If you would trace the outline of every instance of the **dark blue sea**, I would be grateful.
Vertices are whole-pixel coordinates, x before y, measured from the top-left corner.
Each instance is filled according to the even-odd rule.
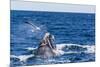
[[[11,10],[11,23],[10,21],[11,26],[10,30],[11,30],[10,34],[11,39],[10,46],[11,46],[10,51],[11,56],[10,57],[10,65],[11,67],[22,66],[41,65],[48,64],[56,64],[71,63],[88,62],[96,61],[95,60],[95,14],[93,13],[79,13],[61,12],[52,12],[34,11],[25,11],[15,10]],[[54,42],[59,50],[60,50],[61,54],[61,55],[54,58],[43,59],[35,58],[34,57],[34,53],[33,53],[37,48],[38,47],[41,40],[46,32],[50,32],[55,37],[55,41]],[[35,26],[33,27],[32,27],[24,22],[28,21],[30,22]]]

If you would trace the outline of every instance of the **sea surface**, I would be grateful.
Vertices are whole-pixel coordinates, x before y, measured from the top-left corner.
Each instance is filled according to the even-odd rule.
[[[25,11],[15,10],[11,10],[11,23],[10,21],[11,26],[10,30],[11,30],[10,34],[11,39],[10,46],[11,46],[10,51],[10,67],[23,66],[39,65],[50,64],[55,64],[72,63],[88,62],[92,62],[95,61],[95,14],[93,13],[79,13],[61,12],[52,12],[34,11]],[[57,47],[57,48],[60,52],[60,55],[54,58],[42,59],[38,58],[34,58],[34,52],[37,48],[38,47],[41,40],[46,32],[48,32],[55,36],[55,40],[54,42]],[[33,27],[25,23],[27,21],[33,24]]]

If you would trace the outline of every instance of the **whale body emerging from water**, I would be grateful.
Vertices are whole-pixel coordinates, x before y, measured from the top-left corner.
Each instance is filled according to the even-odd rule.
[[[45,58],[53,57],[57,55],[56,45],[53,43],[54,38],[53,34],[52,36],[49,32],[46,32],[44,36],[39,45],[39,46],[35,52],[35,55],[36,57]],[[29,22],[24,22],[29,25],[34,29],[36,29],[33,31],[41,30],[41,29],[28,21]]]
[[[40,43],[40,44],[36,51],[36,56],[37,56],[41,58],[48,58],[56,56],[56,46],[57,45],[53,44],[54,36],[47,32],[44,36],[41,42]]]

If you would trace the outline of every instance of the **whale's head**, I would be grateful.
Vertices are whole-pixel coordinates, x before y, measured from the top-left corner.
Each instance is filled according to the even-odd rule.
[[[55,48],[54,41],[55,39],[53,35],[52,35],[48,32],[46,33],[45,34],[43,40],[47,43],[48,43],[50,48]]]
[[[46,33],[45,34],[43,39],[45,40],[46,38],[53,39],[54,39],[54,36],[52,35],[48,32]]]
[[[42,40],[42,41],[39,46],[37,50],[37,55],[43,58],[46,57],[44,58],[53,57],[55,55],[53,50],[57,47],[53,46],[56,44],[53,44],[54,38],[54,36],[47,32],[47,34],[46,32]]]

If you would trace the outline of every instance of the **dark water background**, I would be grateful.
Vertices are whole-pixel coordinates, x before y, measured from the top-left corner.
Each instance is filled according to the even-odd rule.
[[[55,12],[49,12],[31,11],[18,11],[12,10],[14,11],[11,11],[11,46],[11,65],[12,67],[20,65],[30,65],[47,64],[69,63],[80,62],[84,62],[95,61],[95,54],[94,50],[95,46],[95,14],[85,13],[79,13]],[[25,57],[27,57],[31,55],[35,48],[36,49],[38,46],[40,41],[43,37],[45,33],[47,31],[54,35],[55,37],[55,44],[57,44],[58,46],[62,46],[66,47],[62,50],[65,52],[69,52],[67,53],[62,55],[56,58],[51,59],[44,61],[31,58],[26,60]],[[40,28],[42,30],[35,30],[35,27],[33,31],[32,32],[32,27],[25,23],[26,21],[30,21],[36,27]]]

